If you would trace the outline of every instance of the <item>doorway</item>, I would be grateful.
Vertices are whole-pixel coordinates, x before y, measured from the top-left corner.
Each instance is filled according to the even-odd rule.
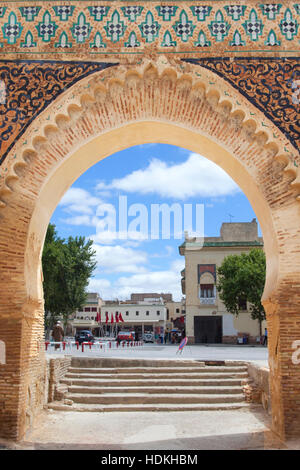
[[[195,343],[222,343],[222,316],[195,316],[194,319]]]

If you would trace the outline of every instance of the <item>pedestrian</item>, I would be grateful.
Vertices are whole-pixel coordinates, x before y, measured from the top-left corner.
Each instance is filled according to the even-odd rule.
[[[59,342],[63,341],[64,335],[64,331],[61,325],[61,322],[59,321],[58,320],[54,327],[52,332],[52,336],[55,342]],[[55,349],[57,349],[61,346],[58,345],[55,345]]]
[[[166,332],[164,336],[164,343],[167,344],[168,334],[168,332]]]
[[[267,328],[265,328],[265,333],[264,338],[263,345],[266,345],[267,347],[268,341],[268,335]]]

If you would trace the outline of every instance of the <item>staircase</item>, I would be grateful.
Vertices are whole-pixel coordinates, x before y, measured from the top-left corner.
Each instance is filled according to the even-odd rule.
[[[59,402],[52,402],[47,408],[59,410],[107,412],[112,411],[183,411],[206,410],[221,410],[242,408],[247,406],[242,388],[248,381],[247,365],[241,362],[234,361],[230,362],[185,360],[139,360],[83,358],[73,358],[71,365],[67,373],[60,383],[64,390],[64,399]]]

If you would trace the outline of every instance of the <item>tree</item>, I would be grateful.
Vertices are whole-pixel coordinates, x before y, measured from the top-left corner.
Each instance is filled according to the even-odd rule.
[[[86,290],[90,278],[96,267],[95,252],[92,248],[93,242],[90,240],[86,241],[84,237],[69,237],[67,241],[58,237],[54,224],[49,224],[45,240],[42,259],[44,282],[44,289],[45,311],[49,315],[45,322],[47,327],[51,327],[59,315],[63,316],[64,325],[66,326],[70,315],[77,309],[81,309],[85,303],[87,295]]]
[[[227,311],[237,316],[241,310],[240,306],[243,301],[249,302],[251,315],[252,319],[258,320],[260,328],[260,335],[262,334],[261,327],[261,322],[266,319],[264,308],[261,301],[265,283],[266,271],[266,263],[264,251],[256,248],[251,250],[247,253],[243,253],[239,255],[232,255],[228,256],[224,259],[222,264],[218,269],[218,282],[217,287],[218,291]]]

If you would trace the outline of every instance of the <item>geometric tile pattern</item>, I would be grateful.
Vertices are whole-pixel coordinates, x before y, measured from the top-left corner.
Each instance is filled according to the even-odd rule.
[[[77,0],[52,4],[51,2],[26,0],[2,2],[0,8],[0,53],[7,55],[18,52],[32,58],[40,52],[45,60],[48,54],[55,58],[67,51],[70,58],[80,60],[88,55],[113,53],[120,56],[128,54],[140,54],[143,49],[155,46],[156,52],[176,54],[190,58],[192,53],[217,57],[226,54],[232,55],[275,52],[287,55],[295,54],[299,47],[299,3],[290,0],[272,3],[266,3],[249,0],[227,2],[222,0],[195,1],[189,0],[172,1],[162,4],[157,1],[101,1]]]

